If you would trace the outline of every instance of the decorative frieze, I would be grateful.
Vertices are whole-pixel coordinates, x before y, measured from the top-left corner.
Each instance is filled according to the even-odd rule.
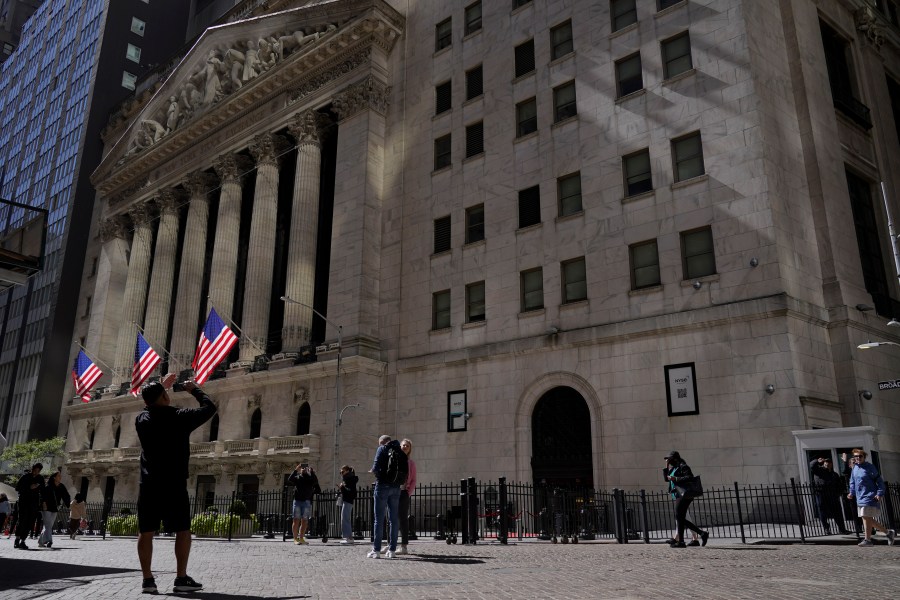
[[[382,115],[386,115],[390,95],[391,87],[385,85],[370,75],[363,80],[349,86],[335,95],[333,103],[334,108],[340,120],[344,120],[366,109],[371,109]]]
[[[364,65],[369,63],[371,56],[371,47],[366,47],[358,52],[350,56],[343,61],[336,65],[323,71],[307,80],[303,85],[293,90],[290,94],[288,100],[288,106],[306,98],[313,94],[323,87]]]
[[[869,6],[861,6],[855,13],[855,19],[856,27],[875,48],[879,50],[885,39],[883,25],[878,15],[873,7]]]
[[[301,387],[294,391],[293,400],[295,405],[299,405],[303,403],[308,401],[309,397],[309,393],[306,387]]]
[[[248,399],[247,404],[247,410],[251,412],[261,407],[261,400],[262,396],[259,394],[252,394]]]

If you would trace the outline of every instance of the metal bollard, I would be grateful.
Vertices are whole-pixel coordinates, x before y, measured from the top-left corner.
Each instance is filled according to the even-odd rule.
[[[461,520],[461,543],[465,545],[469,543],[468,532],[468,517],[469,513],[468,509],[467,480],[465,479],[460,480]]]
[[[439,514],[434,517],[437,521],[437,530],[436,534],[433,539],[436,540],[444,540],[448,537],[445,532],[444,525],[445,515]]]
[[[508,516],[506,477],[500,477],[498,482],[499,492],[499,507],[498,511],[499,525],[497,539],[502,544],[507,544],[508,540]]]
[[[477,509],[478,499],[477,494],[476,481],[474,477],[470,477],[467,481],[468,487],[468,491],[469,513],[468,517],[469,533],[469,544],[476,544],[478,537],[478,514]]]
[[[275,518],[273,514],[268,514],[266,518],[267,533],[264,535],[264,539],[274,539],[275,536],[274,531],[274,520]]]

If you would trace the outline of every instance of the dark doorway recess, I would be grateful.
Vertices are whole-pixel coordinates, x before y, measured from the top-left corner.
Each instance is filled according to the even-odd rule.
[[[569,387],[562,386],[553,389],[544,394],[536,405],[532,414],[532,457],[533,481],[559,487],[576,487],[593,486],[591,427],[590,413],[584,398],[575,390]]]

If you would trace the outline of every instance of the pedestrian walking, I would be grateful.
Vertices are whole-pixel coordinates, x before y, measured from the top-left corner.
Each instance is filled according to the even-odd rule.
[[[848,499],[855,499],[858,511],[858,516],[863,520],[864,539],[857,545],[862,546],[873,546],[874,543],[871,538],[873,528],[885,534],[889,545],[894,545],[896,532],[892,529],[888,529],[878,520],[881,515],[881,503],[885,493],[885,484],[877,469],[870,463],[866,461],[867,453],[861,449],[857,448],[852,450],[852,456],[855,461],[851,474]]]
[[[14,547],[23,550],[29,549],[25,542],[32,530],[39,513],[41,491],[45,483],[44,477],[40,474],[43,468],[42,463],[35,463],[29,473],[24,474],[19,480],[15,488],[20,497],[17,504],[18,510],[18,517]]]
[[[343,465],[340,470],[342,480],[338,487],[339,491],[339,502],[341,510],[341,525],[343,538],[340,544],[353,544],[352,527],[351,518],[353,506],[357,496],[357,484],[359,479],[352,467],[348,465]]]
[[[839,533],[844,535],[849,533],[845,526],[844,518],[840,504],[844,490],[843,477],[833,470],[833,463],[831,457],[820,457],[812,460],[809,464],[812,476],[817,509],[826,535],[831,535],[829,519],[833,519],[837,525]]]
[[[6,530],[7,523],[10,517],[11,507],[6,494],[4,493],[0,493],[0,534]],[[9,536],[7,533],[7,539]]]
[[[290,476],[287,483],[295,485],[293,508],[293,520],[292,527],[294,538],[294,544],[303,545],[308,543],[305,537],[307,533],[313,498],[316,493],[320,493],[321,489],[315,471],[306,463],[300,463]]]
[[[58,471],[51,475],[42,491],[41,496],[41,505],[43,521],[43,530],[40,535],[38,541],[39,547],[52,548],[53,540],[53,527],[57,519],[60,503],[68,507],[71,502],[69,494],[65,487],[61,482],[61,472]]]
[[[138,555],[143,575],[142,593],[156,594],[158,590],[152,571],[153,538],[157,534],[161,520],[167,531],[175,531],[176,576],[173,587],[173,592],[190,592],[202,589],[202,585],[186,575],[191,543],[190,523],[191,519],[187,485],[190,450],[190,433],[214,416],[216,407],[200,387],[190,381],[183,383],[183,389],[193,395],[201,407],[192,409],[172,407],[168,392],[177,377],[171,373],[160,383],[152,383],[141,391],[146,407],[136,418],[135,426],[142,448],[140,460],[140,483],[138,499],[138,520],[139,524]]]
[[[376,477],[373,494],[374,503],[373,546],[371,551],[366,554],[368,558],[380,558],[385,512],[388,512],[389,536],[389,545],[385,557],[394,559],[396,550],[398,536],[400,488],[405,481],[408,473],[406,456],[400,447],[400,443],[383,434],[379,439],[379,446],[376,451],[371,471]]]
[[[71,539],[75,539],[79,529],[81,522],[86,516],[86,504],[84,500],[84,496],[80,493],[76,493],[74,500],[70,506],[69,522],[68,527],[68,533]]]
[[[696,479],[687,463],[683,460],[678,452],[673,450],[665,456],[666,465],[664,475],[669,483],[670,493],[675,501],[676,535],[669,543],[674,548],[682,548],[686,547],[683,536],[685,528],[689,529],[699,535],[701,546],[706,546],[710,532],[701,530],[687,518],[688,508],[698,494]]]
[[[401,489],[399,503],[400,535],[401,539],[400,547],[397,553],[405,556],[408,552],[409,524],[409,517],[411,500],[416,484],[416,466],[414,461],[410,457],[412,449],[412,442],[407,438],[400,441],[400,448],[408,456],[408,474],[405,483],[401,485]]]

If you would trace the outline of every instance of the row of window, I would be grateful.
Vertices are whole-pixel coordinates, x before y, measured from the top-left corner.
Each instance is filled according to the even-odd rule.
[[[138,76],[126,70],[123,71],[121,84],[124,88],[134,91],[136,86]],[[141,55],[141,48],[129,42],[126,49],[126,59],[139,64]],[[131,32],[141,37],[145,35],[146,22],[137,17],[133,16],[130,28]]]
[[[710,226],[680,233],[683,276],[686,281],[716,274],[716,269],[712,234]],[[653,239],[631,245],[629,251],[632,290],[661,286],[657,240]],[[587,273],[585,257],[579,257],[560,263],[561,289],[562,304],[567,304],[587,300]],[[538,267],[520,272],[520,311],[525,312],[544,309],[543,267]],[[486,318],[486,281],[479,281],[465,285],[465,323],[483,322]],[[437,330],[451,327],[451,289],[433,293],[432,310],[432,329]]]

